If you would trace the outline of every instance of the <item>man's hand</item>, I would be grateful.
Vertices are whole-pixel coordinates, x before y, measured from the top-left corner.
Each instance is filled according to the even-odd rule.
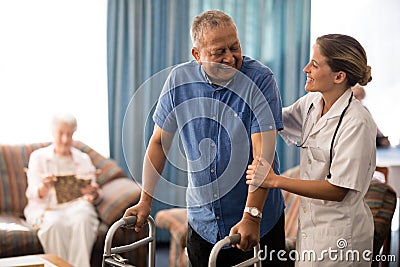
[[[134,228],[136,232],[139,232],[147,222],[147,220],[150,214],[151,206],[151,202],[139,201],[139,203],[127,209],[124,214],[123,217],[134,216],[138,217],[135,225]]]
[[[250,250],[259,243],[260,239],[259,232],[260,234],[260,223],[261,219],[252,217],[248,214],[246,212],[243,216],[242,220],[237,223],[236,225],[231,228],[230,235],[237,234],[238,232],[241,236],[240,243],[235,245],[237,248],[243,250],[241,251],[246,251]]]

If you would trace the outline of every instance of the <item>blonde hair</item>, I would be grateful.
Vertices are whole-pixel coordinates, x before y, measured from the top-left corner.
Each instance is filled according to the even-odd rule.
[[[367,58],[365,50],[357,40],[351,36],[340,34],[327,34],[329,35],[324,35],[317,38],[316,42],[319,46],[323,55],[328,58],[327,63],[331,68],[333,72],[344,71],[347,76],[347,84],[350,88],[358,83],[363,86],[367,85],[372,80],[371,71],[371,67],[367,63]]]
[[[231,17],[225,13],[219,10],[208,10],[196,16],[193,21],[190,32],[192,41],[194,47],[198,47],[199,48],[202,44],[203,40],[202,38],[205,31],[221,27],[232,26],[237,31],[236,25]]]

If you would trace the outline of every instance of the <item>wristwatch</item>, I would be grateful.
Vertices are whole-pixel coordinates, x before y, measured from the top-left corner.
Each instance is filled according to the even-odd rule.
[[[249,213],[252,217],[261,218],[262,218],[262,213],[258,208],[254,207],[245,207],[244,212],[245,212]]]

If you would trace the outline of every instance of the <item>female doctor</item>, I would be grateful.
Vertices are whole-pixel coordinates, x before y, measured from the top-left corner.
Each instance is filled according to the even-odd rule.
[[[296,262],[297,266],[369,266],[372,255],[372,248],[374,226],[372,214],[363,199],[367,191],[375,169],[375,140],[377,128],[369,112],[353,97],[351,87],[358,83],[365,86],[371,79],[371,68],[367,64],[366,53],[358,41],[349,36],[338,34],[329,34],[317,38],[313,51],[311,60],[304,68],[307,78],[305,89],[308,93],[293,104],[283,109],[284,129],[280,134],[287,142],[294,143],[300,148],[300,179],[292,179],[275,174],[263,157],[259,159],[257,165],[250,165],[247,172],[247,184],[270,188],[280,188],[301,196],[299,210],[299,225],[296,247],[298,258]]]

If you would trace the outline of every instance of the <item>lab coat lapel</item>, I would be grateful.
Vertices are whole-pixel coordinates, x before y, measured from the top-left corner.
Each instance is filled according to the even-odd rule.
[[[315,107],[315,108],[311,116],[312,116],[311,119],[314,125],[310,132],[310,135],[312,135],[316,133],[322,128],[326,125],[326,119],[322,118],[320,118],[320,114],[322,113],[323,103],[322,94],[321,97],[313,102]]]
[[[326,125],[328,121],[332,119],[340,116],[342,112],[348,104],[348,100],[351,94],[351,89],[347,89],[347,91],[336,101],[328,112],[318,120],[318,118],[322,112],[323,104],[322,95],[319,102],[315,103],[316,107],[316,108],[313,113],[314,113],[312,118],[315,124],[313,128],[310,133],[310,135],[312,135],[316,133],[322,129]]]

